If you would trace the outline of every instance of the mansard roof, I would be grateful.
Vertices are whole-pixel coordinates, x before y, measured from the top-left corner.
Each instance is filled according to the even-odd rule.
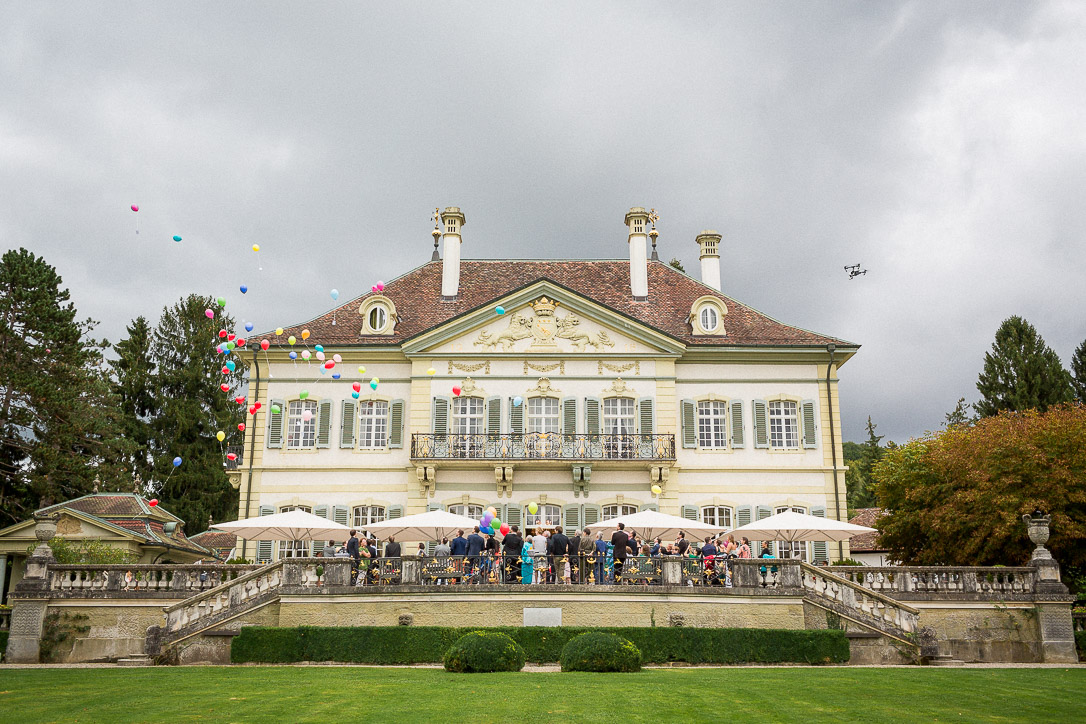
[[[691,346],[784,346],[823,347],[831,342],[839,347],[856,348],[856,344],[782,323],[707,286],[668,265],[657,261],[648,263],[648,299],[636,302],[630,293],[628,260],[465,260],[461,262],[459,294],[454,301],[442,301],[442,261],[432,261],[386,284],[382,294],[394,303],[398,319],[394,335],[360,336],[359,305],[378,292],[369,291],[312,320],[286,328],[277,341],[272,333],[261,335],[284,346],[289,335],[300,337],[303,329],[311,331],[310,344],[390,346],[399,344],[468,312],[497,303],[505,296],[542,280],[551,282]],[[704,295],[722,299],[728,308],[723,321],[726,335],[694,336],[689,320],[692,304]]]

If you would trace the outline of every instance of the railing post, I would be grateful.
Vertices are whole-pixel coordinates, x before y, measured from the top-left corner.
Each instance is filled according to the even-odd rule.
[[[661,578],[661,584],[678,586],[682,585],[682,559],[675,557],[666,557],[662,559]]]
[[[421,585],[421,568],[422,560],[418,558],[402,558],[402,583],[405,585]]]
[[[1077,659],[1070,603],[1074,600],[1068,593],[1067,587],[1061,583],[1059,565],[1044,546],[1049,538],[1050,516],[1037,511],[1032,516],[1023,514],[1022,519],[1027,526],[1029,537],[1036,547],[1032,554],[1030,564],[1036,571],[1033,589],[1035,603],[1037,607],[1044,663],[1076,663]]]

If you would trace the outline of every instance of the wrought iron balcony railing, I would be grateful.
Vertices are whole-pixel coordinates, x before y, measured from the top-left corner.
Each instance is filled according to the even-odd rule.
[[[412,435],[411,458],[419,460],[438,459],[493,460],[571,460],[584,461],[607,460],[675,460],[675,436],[671,434],[571,434],[548,433],[498,434],[441,434],[417,433]]]

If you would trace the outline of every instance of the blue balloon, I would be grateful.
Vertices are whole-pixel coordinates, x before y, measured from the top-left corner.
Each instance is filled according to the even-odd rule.
[[[330,291],[330,295],[333,300],[338,300],[339,294],[338,290],[337,289],[333,289]]]
[[[518,396],[517,396],[513,398],[513,405],[517,407],[521,406],[523,402],[523,401],[522,397]]]
[[[180,466],[182,463],[182,458],[180,456],[173,458],[173,465],[175,468]]]
[[[234,361],[230,360],[231,361],[227,361],[225,365],[231,372],[235,371],[236,367],[236,363]]]
[[[319,344],[316,344],[314,348],[316,352],[323,352],[324,350],[323,346]]]
[[[319,367],[320,371],[321,374],[324,375],[326,374],[326,369],[323,365]]]
[[[338,380],[341,378],[341,374],[337,372],[332,374],[333,379]]]
[[[290,359],[295,360],[296,360],[298,356],[296,352],[292,350],[289,354]]]
[[[172,237],[175,242],[180,242],[182,241],[182,237],[178,235],[176,235]]]
[[[351,395],[354,399],[359,399],[360,395],[361,394],[357,391],[353,391],[352,390]]]
[[[253,330],[254,326],[251,322],[246,322],[245,324],[245,328],[247,332],[251,332]]]
[[[495,535],[495,531],[490,527],[488,526],[484,528],[481,528],[481,531],[490,535]]]
[[[247,286],[245,285],[241,285],[240,288],[241,293],[243,294],[247,293]]]

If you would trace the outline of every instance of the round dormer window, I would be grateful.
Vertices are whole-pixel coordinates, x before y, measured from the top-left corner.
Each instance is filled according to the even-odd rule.
[[[711,334],[716,332],[720,322],[720,318],[717,308],[711,304],[707,304],[702,306],[699,312],[699,322],[702,329],[706,333]]]
[[[368,317],[368,325],[373,332],[381,333],[388,323],[388,310],[383,304],[376,304],[369,310]]]

